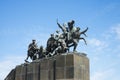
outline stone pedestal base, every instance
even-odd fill
[[[25,64],[17,66],[16,68],[11,71],[9,75],[4,79],[7,80],[89,80],[89,60],[85,55],[77,53],[67,53],[69,54],[61,55],[45,59],[35,61],[28,64]]]

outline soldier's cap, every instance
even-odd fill
[[[73,20],[72,19],[71,24],[74,24],[76,22]]]
[[[68,25],[71,25],[71,22],[68,22]]]
[[[34,38],[32,41],[36,41]]]
[[[55,34],[51,34],[52,38],[54,35]]]

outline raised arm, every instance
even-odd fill
[[[63,26],[61,25],[57,22],[57,24],[62,31],[64,32],[65,31]]]

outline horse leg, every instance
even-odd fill
[[[74,45],[73,51],[77,51],[76,50],[77,45]]]
[[[87,43],[85,39],[81,37],[81,38],[78,39],[82,39],[85,43],[87,46]]]
[[[77,51],[76,50],[78,43],[77,41],[72,42],[74,43],[74,46],[73,51]]]

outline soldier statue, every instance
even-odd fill
[[[41,45],[38,52],[37,51],[38,57],[38,59],[41,59],[45,57],[46,55],[46,51],[43,47],[42,45]]]
[[[29,44],[27,54],[28,52],[27,57],[25,60],[27,62],[29,61],[27,61],[30,56],[31,60],[35,60],[37,57],[36,58],[36,54],[38,50],[38,48],[36,43],[36,39],[35,41],[33,38],[32,43]]]
[[[55,38],[54,34],[51,34],[51,36],[47,41],[46,54],[47,55],[52,55],[50,54],[54,52],[53,51],[58,47],[58,42]]]

